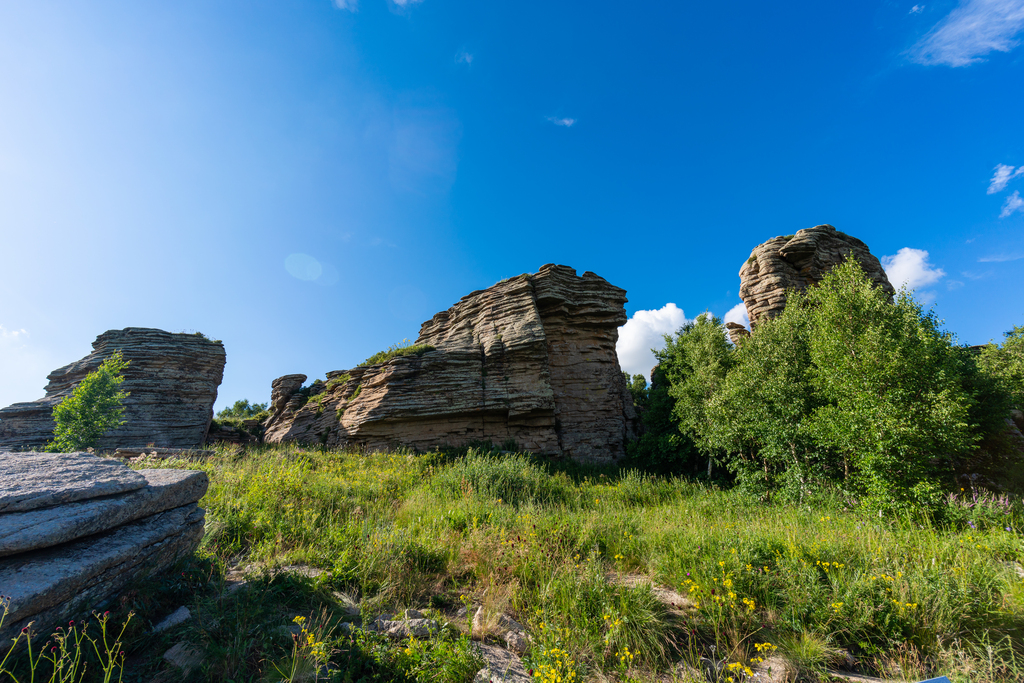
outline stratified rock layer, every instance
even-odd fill
[[[328,373],[326,384],[314,391],[298,391],[305,377],[291,374],[273,382],[272,411],[264,436],[270,442],[295,441],[374,449],[401,446],[423,449],[488,441],[497,444],[514,439],[517,448],[587,461],[611,461],[623,455],[625,442],[632,432],[635,415],[615,350],[619,326],[625,323],[625,292],[589,271],[581,276],[566,266],[546,265],[536,274],[515,277],[469,295],[423,324],[416,344],[434,347],[421,355],[397,357],[382,364]]]
[[[777,316],[785,307],[787,290],[794,289],[802,291],[818,283],[830,269],[851,257],[857,260],[869,278],[892,296],[895,291],[879,261],[862,241],[839,231],[830,225],[821,225],[799,231],[794,235],[776,237],[756,247],[740,271],[741,284],[739,297],[744,301],[752,329],[761,320]],[[736,342],[743,333],[730,329],[730,334]]]
[[[55,626],[99,608],[130,583],[165,568],[196,549],[204,531],[204,512],[195,504],[205,493],[209,482],[204,472],[165,470],[131,471],[121,463],[86,454],[62,454],[76,463],[69,493],[61,492],[61,476],[68,470],[48,454],[0,452],[0,463],[18,466],[0,471],[0,491],[13,491],[23,506],[19,511],[0,513],[0,587],[10,600],[9,611],[0,633],[0,640],[8,641],[32,622],[35,631],[46,634]],[[32,482],[49,482],[48,486],[33,485],[32,491],[47,493],[26,498],[18,493],[18,481],[23,477]],[[96,485],[88,486],[89,469],[96,475]],[[110,481],[121,482],[120,491],[111,490]]]
[[[45,397],[37,401],[15,404],[0,410],[0,448],[29,448],[41,446],[51,439],[54,426],[52,408],[73,391],[86,375],[95,370],[118,349],[128,362],[121,389],[131,394],[125,400],[124,425],[101,438],[97,445],[101,448],[150,445],[179,448],[197,447],[203,443],[213,415],[212,409],[223,374],[225,353],[222,343],[211,341],[200,335],[168,332],[146,328],[128,328],[103,332],[93,343],[93,352],[84,358],[50,373]]]

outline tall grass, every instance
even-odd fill
[[[1024,675],[1024,582],[1019,575],[1024,549],[1020,529],[1024,520],[1019,501],[972,498],[970,509],[954,500],[945,526],[924,519],[871,517],[827,498],[809,506],[765,505],[736,492],[629,471],[564,468],[523,455],[495,456],[475,452],[449,462],[437,456],[390,453],[359,454],[281,447],[240,452],[226,449],[203,463],[163,462],[163,466],[202,468],[211,476],[211,488],[202,502],[210,519],[203,550],[230,565],[243,560],[251,566],[305,563],[327,570],[324,586],[360,597],[364,611],[395,611],[406,607],[456,609],[461,598],[511,613],[528,627],[534,643],[526,660],[540,672],[570,665],[579,677],[620,671],[627,661],[635,681],[666,674],[681,659],[695,665],[702,656],[740,673],[759,655],[759,644],[772,643],[811,681],[830,666],[851,664],[861,672],[908,677],[945,673],[955,681],[1011,681]],[[687,597],[686,605],[663,605],[647,583],[614,580],[640,574]]]

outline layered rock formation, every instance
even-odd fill
[[[274,381],[272,388],[272,415],[266,424],[265,441],[295,441],[372,449],[402,446],[420,449],[487,441],[497,444],[514,439],[517,447],[539,453],[568,456],[581,461],[611,461],[623,455],[625,441],[632,432],[635,415],[615,350],[619,326],[625,323],[625,292],[589,271],[580,278],[572,268],[546,264],[535,274],[515,277],[469,295],[423,324],[415,345],[432,348],[417,355],[395,357],[382,364],[328,373],[327,382],[303,390],[304,375],[289,375]]]
[[[104,332],[93,343],[93,352],[84,358],[50,373],[45,397],[33,402],[19,403],[0,410],[0,447],[13,448],[39,447],[51,439],[54,426],[52,408],[73,391],[84,377],[119,349],[130,363],[125,370],[121,389],[131,394],[124,402],[126,424],[101,438],[97,446],[102,449],[123,446],[143,447],[149,445],[178,448],[196,447],[203,443],[213,415],[212,409],[223,374],[225,353],[222,343],[211,341],[200,335],[168,332],[147,328],[127,328]]]
[[[786,304],[786,291],[791,289],[804,290],[818,283],[831,268],[852,257],[858,261],[869,278],[891,295],[895,291],[879,261],[862,241],[839,231],[830,225],[820,225],[799,231],[794,235],[776,237],[756,247],[740,271],[741,284],[740,297],[745,304],[752,329],[761,320],[779,315]],[[735,343],[743,336],[742,326],[736,324],[730,328],[730,335]]]
[[[181,470],[131,470],[118,462],[83,453],[57,454],[0,452],[0,585],[11,600],[10,611],[0,633],[0,639],[8,641],[32,621],[34,630],[46,634],[52,627],[99,607],[132,581],[162,569],[195,550],[203,534],[204,512],[195,504],[205,493],[209,482],[204,472]]]

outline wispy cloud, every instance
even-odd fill
[[[1005,189],[1010,180],[1024,174],[1024,166],[1016,168],[1009,165],[999,164],[994,168],[994,173],[986,194],[995,194]]]
[[[404,8],[412,5],[417,4],[423,0],[391,0],[398,6]]]
[[[1002,253],[979,258],[978,261],[983,263],[992,262],[1005,262],[1018,260],[1024,258],[1024,253],[1020,252],[1011,252],[1009,253]]]
[[[578,121],[574,118],[560,117],[547,117],[547,120],[559,126],[571,127]]]
[[[883,256],[881,262],[891,283],[898,288],[905,286],[909,289],[915,289],[935,283],[947,274],[942,269],[934,266],[928,262],[929,253],[925,250],[903,247],[895,255]]]
[[[649,379],[651,370],[657,362],[652,350],[664,348],[664,335],[674,333],[687,322],[684,312],[673,303],[668,303],[660,309],[636,311],[623,327],[619,327],[619,337],[616,347],[620,368],[631,375],[642,374]]]
[[[926,65],[943,65],[959,67],[982,61],[982,57],[994,51],[1008,52],[1018,45],[1017,34],[1024,30],[1024,0],[964,0],[937,24],[908,51],[913,61]]]
[[[1024,206],[1024,199],[1022,199],[1018,191],[1014,191],[1006,200],[999,216],[1001,218],[1006,218],[1016,211],[1021,210]]]
[[[455,61],[457,63],[470,65],[473,61],[474,55],[462,49],[456,56]]]
[[[357,0],[333,0],[333,3],[336,8],[341,9],[348,10],[353,12],[357,10]]]
[[[910,14],[916,14],[921,13],[924,9],[926,5],[921,5],[915,4],[909,11]]]

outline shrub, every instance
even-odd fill
[[[627,465],[658,473],[679,473],[686,472],[694,474],[699,466],[698,453],[690,437],[681,433],[678,419],[673,412],[675,402],[669,394],[669,383],[666,376],[666,369],[672,361],[666,356],[652,371],[652,383],[648,387],[643,375],[635,375],[629,384],[640,422],[640,437],[626,444]]]
[[[123,416],[124,410],[122,402],[130,393],[118,390],[123,380],[123,371],[131,361],[125,361],[119,351],[115,351],[98,369],[88,374],[76,388],[52,409],[55,423],[54,438],[47,446],[47,450],[53,452],[68,452],[82,450],[95,445],[99,438],[109,431],[124,424]]]
[[[985,371],[999,383],[1000,387],[1008,396],[1018,409],[1024,409],[1024,326],[1016,326],[1006,333],[1002,347],[991,342],[982,349],[979,359],[979,363]]]
[[[435,350],[433,346],[413,344],[410,340],[403,340],[403,342],[398,344],[393,345],[382,351],[376,353],[364,361],[360,366],[369,366],[382,364],[396,357],[414,355],[419,356],[429,351]]]
[[[467,456],[436,475],[429,483],[437,495],[460,496],[464,493],[471,493],[487,499],[499,499],[511,505],[523,505],[529,503],[548,504],[565,502],[569,496],[569,482],[566,476],[551,475],[541,466],[525,455],[489,455],[471,450]]]
[[[222,410],[217,413],[217,417],[221,419],[234,418],[244,419],[253,418],[258,418],[266,415],[268,407],[268,403],[251,403],[246,399],[242,399],[237,401],[231,406]]]

